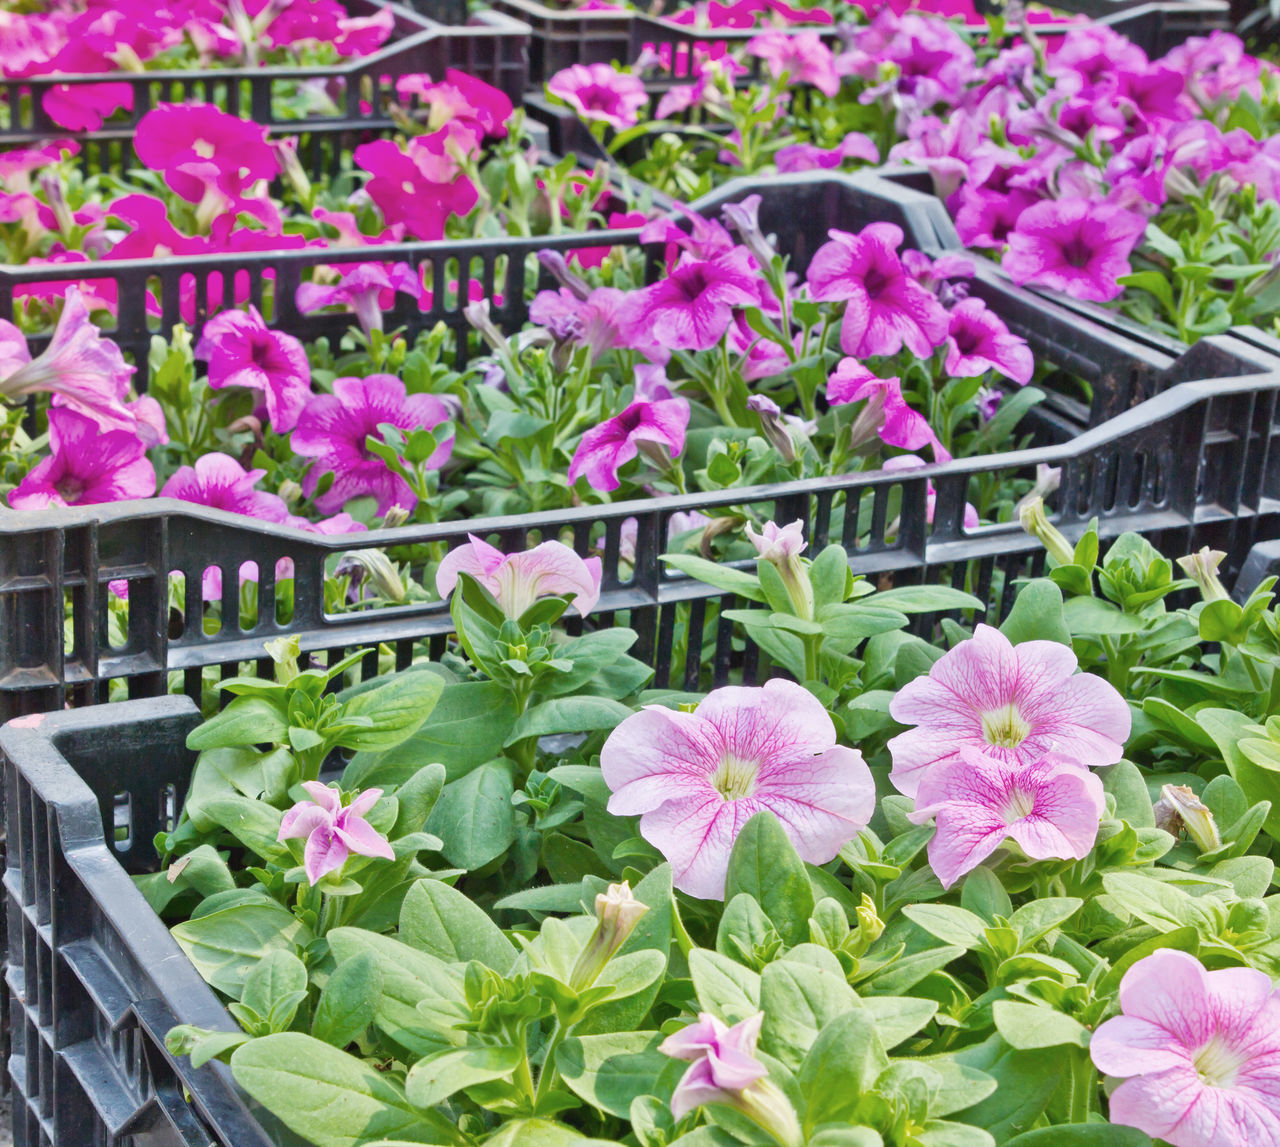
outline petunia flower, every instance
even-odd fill
[[[450,420],[449,410],[439,397],[429,394],[406,395],[404,383],[390,374],[376,374],[363,378],[343,377],[333,380],[333,394],[313,396],[304,408],[291,438],[293,452],[315,460],[304,479],[304,491],[313,495],[323,473],[334,472],[334,484],[315,501],[322,514],[337,512],[351,498],[368,495],[377,499],[377,514],[384,515],[396,504],[411,510],[418,499],[404,479],[390,470],[382,459],[367,450],[366,438],[380,435],[379,424],[387,423],[406,431],[432,428]],[[425,465],[436,470],[449,459],[454,441],[450,437],[429,458]]]
[[[752,255],[744,248],[736,248],[708,259],[701,259],[685,254],[667,276],[650,286],[628,294],[618,308],[617,324],[625,345],[639,347],[653,341],[672,349],[707,350],[715,346],[724,335],[733,319],[733,307],[760,306],[759,274],[752,265]]]
[[[301,785],[314,799],[300,801],[283,815],[277,840],[305,839],[304,866],[308,882],[314,886],[327,874],[341,869],[352,852],[367,856],[394,859],[395,855],[390,843],[369,824],[365,817],[382,795],[382,789],[373,788],[363,791],[344,807],[339,792],[317,781],[306,781]]]
[[[1193,955],[1172,949],[1161,949],[1132,964],[1120,982],[1119,997],[1122,1014],[1103,1022],[1092,1035],[1089,1053],[1099,1071],[1125,1080],[1109,1095],[1110,1122],[1136,1128],[1175,1147],[1249,1147],[1280,1142],[1280,997],[1266,973],[1240,966],[1208,971]]]
[[[962,641],[937,660],[928,673],[903,685],[890,704],[890,714],[899,723],[917,726],[888,741],[894,766],[889,778],[904,795],[913,796],[932,766],[958,758],[966,745],[1007,763],[1025,765],[1053,750],[1090,767],[1109,765],[1120,759],[1131,728],[1131,714],[1122,696],[1104,678],[1076,671],[1079,662],[1069,646],[1039,639],[1014,645],[998,629],[979,623],[972,638]]]
[[[816,31],[787,32],[780,29],[771,29],[752,38],[746,45],[747,54],[763,59],[774,79],[786,78],[790,84],[809,83],[828,97],[834,97],[840,92],[841,80],[836,70],[834,56]]]
[[[655,463],[664,468],[683,451],[686,431],[691,412],[688,400],[680,396],[655,402],[635,401],[619,414],[584,434],[571,461],[567,476],[571,485],[584,475],[592,488],[606,493],[619,487],[618,470],[643,450]]]
[[[636,76],[620,71],[608,63],[575,64],[556,73],[546,83],[548,93],[560,99],[577,113],[580,118],[606,123],[617,132],[634,126],[639,122],[641,110],[647,107],[649,98],[642,81]]]
[[[1034,372],[1034,358],[1025,340],[1010,333],[1005,323],[978,298],[966,298],[955,305],[950,312],[945,368],[952,377],[961,378],[977,377],[991,370],[1001,373],[1021,386],[1029,382]]]
[[[354,312],[361,328],[367,337],[373,330],[382,330],[382,312],[394,306],[396,291],[405,293],[418,300],[424,291],[419,277],[407,263],[398,263],[387,267],[374,263],[364,263],[344,268],[340,280],[336,284],[301,283],[296,290],[295,301],[300,312],[309,313],[330,306],[347,306]]]
[[[1015,283],[1045,286],[1082,300],[1107,301],[1117,297],[1123,289],[1117,278],[1130,273],[1129,255],[1145,234],[1146,222],[1142,216],[1106,203],[1075,199],[1042,201],[1021,212],[1014,230],[1008,235],[1008,248],[1001,263]]]
[[[194,352],[196,358],[208,362],[208,383],[213,390],[235,385],[263,393],[271,428],[281,434],[293,429],[310,394],[310,365],[301,342],[289,334],[269,329],[257,309],[252,304],[246,312],[236,310],[219,313],[206,324]]]
[[[612,793],[607,810],[618,816],[640,815],[640,833],[672,863],[676,887],[703,899],[723,899],[730,851],[740,831],[754,814],[766,810],[775,814],[802,858],[813,864],[825,864],[868,822],[875,808],[875,785],[859,751],[838,745],[834,725],[824,706],[806,689],[792,682],[774,678],[761,688],[724,687],[711,692],[692,714],[651,705],[623,721],[608,738],[601,752],[601,770]]]
[[[927,358],[946,338],[949,317],[937,298],[906,274],[897,252],[903,241],[902,229],[891,223],[872,223],[857,234],[831,229],[831,240],[817,250],[810,265],[807,278],[810,294],[817,301],[846,302],[840,342],[846,353],[860,358],[897,353],[904,345],[916,355]]]
[[[454,592],[460,572],[470,574],[494,596],[505,615],[516,620],[540,597],[573,594],[573,608],[583,616],[589,614],[599,599],[603,565],[599,556],[583,559],[571,548],[557,541],[544,542],[530,550],[508,555],[469,533],[469,543],[452,549],[442,560],[436,574],[436,588],[442,599]]]
[[[1082,859],[1092,850],[1106,802],[1101,780],[1070,758],[1052,752],[1028,763],[1002,761],[966,744],[957,757],[932,767],[921,780],[915,794],[915,809],[907,818],[918,825],[936,819],[936,831],[928,846],[929,864],[946,889],[989,856],[1007,839],[1012,839],[1029,859]]]
[[[156,487],[156,474],[146,455],[146,445],[136,433],[123,429],[104,430],[95,420],[70,407],[52,407],[48,413],[51,437],[56,437],[53,453],[36,464],[9,495],[9,505],[15,510],[38,510],[47,508],[106,503],[152,496]]]

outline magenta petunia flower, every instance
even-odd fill
[[[584,119],[604,122],[618,132],[634,126],[639,122],[641,112],[650,102],[642,81],[636,76],[620,71],[608,63],[574,64],[558,72],[546,83],[548,93],[559,98]]]
[[[431,154],[428,144],[409,145],[410,151],[404,151],[392,140],[377,140],[358,146],[352,155],[356,164],[372,176],[364,187],[389,226],[402,225],[412,236],[424,240],[444,239],[445,224],[451,215],[464,216],[478,203],[478,195],[471,181],[459,173],[452,159]]]
[[[1020,385],[1027,384],[1034,372],[1034,357],[1025,340],[1010,333],[1002,319],[988,308],[980,298],[966,298],[951,309],[945,367],[951,376],[959,378],[977,377],[991,370],[1001,373]]]
[[[300,801],[283,815],[277,840],[305,839],[304,865],[308,882],[313,886],[329,873],[341,869],[352,852],[367,856],[392,860],[396,856],[389,842],[364,818],[382,796],[382,789],[372,787],[355,796],[349,805],[343,807],[340,792],[317,781],[306,781],[301,785],[314,799]]]
[[[787,32],[780,29],[771,29],[752,38],[746,46],[747,54],[762,58],[775,80],[787,76],[789,84],[808,83],[829,97],[834,97],[840,92],[841,80],[836,70],[834,57],[830,49],[823,43],[819,34],[813,31]]]
[[[855,438],[860,438],[859,430],[865,432],[865,441],[876,434],[888,445],[913,451],[930,445],[937,461],[948,461],[951,456],[942,445],[925,416],[912,408],[902,394],[900,380],[895,377],[881,379],[852,357],[843,358],[827,381],[827,402],[833,406],[863,401],[868,404],[859,415],[860,426],[855,432]]]
[[[1146,223],[1142,216],[1109,204],[1081,199],[1045,200],[1021,212],[1015,230],[1009,234],[1003,266],[1015,283],[1038,285],[1060,290],[1074,298],[1105,302],[1118,296],[1123,289],[1116,279],[1130,272],[1129,255],[1145,233]]]
[[[1024,765],[1055,751],[1091,767],[1113,764],[1120,759],[1131,728],[1131,715],[1124,699],[1104,678],[1076,671],[1079,662],[1069,646],[1037,639],[1014,646],[998,629],[980,623],[972,638],[959,643],[940,658],[928,673],[902,686],[890,704],[890,713],[899,723],[917,726],[889,740],[894,766],[889,778],[901,792],[912,797],[932,766],[956,759],[966,745],[1007,763]]]
[[[730,851],[741,829],[754,814],[767,810],[776,815],[801,857],[813,864],[827,863],[868,822],[875,808],[875,785],[859,751],[838,744],[830,714],[808,690],[792,682],[774,678],[761,688],[725,687],[711,692],[693,714],[650,705],[621,723],[607,739],[601,754],[602,773],[612,792],[607,809],[619,817],[640,814],[640,833],[672,863],[676,887],[705,900],[723,898]]]
[[[1121,981],[1119,995],[1122,1014],[1101,1023],[1090,1040],[1090,1054],[1099,1071],[1125,1079],[1110,1095],[1109,1112],[1111,1123],[1135,1127],[1175,1147],[1253,1147],[1280,1142],[1280,997],[1266,973],[1238,966],[1208,972],[1194,955],[1164,948],[1132,964]]]
[[[9,505],[15,510],[38,510],[47,508],[106,503],[152,496],[156,487],[156,472],[145,454],[145,444],[136,433],[123,429],[104,430],[95,420],[71,408],[53,407],[48,412],[51,438],[56,438],[53,453],[38,463],[9,495]]]
[[[960,756],[936,765],[921,779],[909,819],[918,825],[936,819],[936,831],[928,846],[929,864],[945,888],[976,867],[1008,839],[1012,839],[1029,859],[1082,859],[1092,850],[1106,802],[1101,780],[1070,758],[1052,752],[1027,763],[1001,761],[967,744],[960,749]]]
[[[367,336],[374,330],[382,330],[382,312],[395,306],[395,292],[404,292],[419,301],[424,290],[419,277],[407,263],[399,263],[386,267],[376,263],[363,263],[344,268],[340,280],[336,284],[301,283],[296,290],[295,301],[300,312],[309,313],[330,306],[348,306],[355,314],[358,322]]]
[[[678,1120],[691,1111],[708,1103],[724,1102],[767,1075],[767,1068],[754,1056],[764,1017],[762,1012],[747,1018],[730,1027],[709,1013],[699,1013],[698,1021],[665,1038],[659,1049],[663,1054],[692,1063],[675,1088],[671,1102],[672,1115]]]
[[[544,542],[528,551],[508,555],[469,533],[469,543],[451,550],[441,562],[436,575],[436,588],[442,599],[454,592],[460,572],[476,578],[496,598],[507,618],[518,619],[540,596],[574,594],[573,607],[584,617],[593,609],[599,597],[603,565],[599,557],[584,559],[568,546],[556,541]]]
[[[195,357],[208,362],[208,383],[214,389],[235,386],[262,392],[272,429],[281,434],[293,429],[310,393],[310,366],[301,341],[286,333],[269,329],[257,309],[251,305],[248,312],[228,311],[217,315],[206,324],[194,351]]]
[[[643,450],[661,466],[667,461],[655,452],[665,449],[667,459],[678,457],[684,448],[685,434],[691,411],[687,398],[676,397],[655,402],[635,401],[620,414],[584,433],[568,469],[568,479],[571,485],[584,475],[592,489],[607,492],[619,487],[618,470]]]
[[[418,500],[405,480],[388,469],[384,461],[366,448],[367,437],[380,435],[379,424],[388,423],[406,431],[432,428],[450,420],[449,409],[439,397],[429,394],[406,395],[404,383],[390,374],[376,374],[363,378],[335,378],[332,394],[313,396],[301,414],[290,442],[295,453],[315,459],[303,482],[305,492],[313,494],[323,473],[333,472],[336,478],[329,490],[315,499],[321,513],[335,513],[351,498],[368,495],[377,499],[377,513],[384,516],[395,504],[412,511]],[[429,458],[425,465],[436,470],[449,459],[454,441],[451,436]]]
[[[703,261],[685,254],[667,276],[650,286],[628,294],[618,309],[617,324],[626,345],[638,347],[654,341],[669,348],[706,350],[716,345],[724,335],[733,319],[733,307],[760,306],[759,274],[752,265],[750,253],[744,248],[736,248]]]
[[[947,338],[948,315],[936,297],[913,280],[905,271],[897,252],[903,241],[903,230],[894,224],[874,222],[855,234],[832,229],[831,240],[816,251],[808,271],[808,287],[814,300],[846,303],[840,342],[846,353],[860,358],[897,353],[904,345],[916,355],[926,357]]]

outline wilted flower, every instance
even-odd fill
[[[971,639],[960,642],[934,663],[928,675],[911,680],[893,697],[889,711],[897,722],[918,726],[889,740],[894,765],[889,779],[905,794],[912,797],[932,766],[958,758],[965,745],[1011,765],[1025,765],[1055,751],[1089,767],[1112,764],[1120,759],[1131,728],[1131,716],[1124,698],[1102,677],[1076,672],[1078,660],[1069,646],[1041,639],[1013,645],[998,629],[980,623]]]
[[[228,311],[215,316],[205,326],[194,353],[196,358],[208,361],[208,383],[214,390],[234,385],[263,393],[272,428],[279,434],[293,430],[310,394],[310,367],[305,350],[299,340],[286,333],[269,329],[255,306],[250,306],[248,312]]]
[[[1178,558],[1177,563],[1186,575],[1194,580],[1200,591],[1204,601],[1227,600],[1231,597],[1218,577],[1218,571],[1223,561],[1227,556],[1226,552],[1213,550],[1204,545],[1197,553]]]
[[[1280,1141],[1280,998],[1266,973],[1238,966],[1208,972],[1192,954],[1164,948],[1132,964],[1120,982],[1119,997],[1122,1014],[1102,1023],[1091,1037],[1089,1052],[1099,1071],[1126,1080],[1109,1095],[1110,1122],[1137,1128],[1176,1147],[1248,1147]]]
[[[145,454],[145,444],[133,431],[118,429],[105,431],[92,419],[71,408],[53,407],[48,413],[51,434],[56,437],[53,453],[36,464],[9,495],[9,505],[16,510],[35,510],[57,507],[106,503],[154,495],[156,485],[155,470]]]
[[[492,594],[507,617],[517,620],[539,597],[573,595],[573,607],[584,617],[594,608],[599,597],[603,565],[599,557],[581,558],[574,550],[557,541],[544,542],[530,550],[507,555],[474,535],[469,535],[469,543],[455,548],[442,559],[436,575],[436,588],[442,599],[454,592],[460,572],[471,575]]]
[[[584,434],[570,463],[567,480],[572,484],[585,475],[591,488],[606,492],[619,488],[618,470],[642,451],[663,470],[683,451],[690,410],[688,399],[677,397],[655,402],[634,401],[621,413]]]
[[[990,856],[1007,839],[1012,839],[1029,859],[1082,859],[1092,850],[1106,802],[1101,780],[1072,759],[1052,752],[1031,761],[1001,761],[969,745],[962,745],[957,756],[928,768],[915,791],[915,808],[908,818],[919,825],[935,818],[937,829],[927,848],[930,865],[945,888]]]
[[[774,678],[762,688],[724,687],[711,692],[692,714],[650,705],[623,721],[608,738],[601,753],[601,772],[612,791],[607,809],[619,817],[640,814],[640,833],[673,864],[675,886],[705,900],[723,898],[730,851],[741,829],[756,812],[774,812],[802,858],[823,865],[867,823],[875,807],[874,783],[859,751],[836,744],[835,728],[825,708],[808,690],[792,682]]]
[[[1123,289],[1117,278],[1130,273],[1129,255],[1145,233],[1146,222],[1141,216],[1118,207],[1077,198],[1055,201],[1047,200],[1025,209],[1018,218],[1016,228],[1008,237],[1008,248],[1002,264],[1015,283],[1039,285],[1059,290],[1080,300],[1107,301],[1116,297]]]
[[[383,794],[380,788],[365,789],[344,808],[340,792],[317,781],[305,781],[301,785],[314,799],[300,801],[283,815],[277,840],[305,839],[304,865],[308,882],[314,886],[328,873],[341,869],[352,852],[367,856],[394,859],[395,855],[390,843],[364,818]]]
[[[641,80],[606,63],[574,64],[558,72],[547,83],[547,91],[571,107],[581,118],[606,123],[616,131],[622,131],[639,123],[640,113],[649,103],[649,97]]]

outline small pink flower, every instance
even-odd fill
[[[773,78],[780,79],[785,75],[790,84],[809,83],[829,97],[834,97],[840,92],[841,80],[837,73],[833,54],[815,31],[789,32],[777,29],[764,32],[752,38],[747,44],[746,53],[764,60]]]
[[[294,296],[299,312],[308,313],[330,306],[349,306],[367,337],[372,330],[382,330],[382,312],[395,306],[395,292],[404,292],[419,301],[423,291],[420,278],[406,262],[387,267],[374,263],[364,263],[345,267],[337,284],[301,283]]]
[[[454,591],[460,573],[471,574],[494,596],[507,618],[517,619],[540,597],[573,594],[572,606],[583,616],[589,614],[598,601],[602,575],[602,563],[599,557],[583,559],[574,550],[556,541],[544,542],[528,551],[507,555],[474,535],[469,535],[470,543],[451,550],[441,562],[436,575],[436,588],[442,599]]]
[[[281,434],[294,428],[310,394],[310,367],[303,345],[291,335],[269,329],[255,307],[250,306],[248,312],[228,311],[217,315],[206,324],[194,352],[196,358],[209,361],[208,382],[213,389],[236,386],[263,392],[272,429]]]
[[[665,450],[667,459],[678,457],[684,448],[685,434],[691,413],[688,399],[678,397],[654,402],[635,401],[621,413],[584,434],[576,450],[568,471],[570,485],[585,475],[590,486],[604,493],[619,487],[618,469],[637,456],[642,448],[661,465],[664,461],[659,452]]]
[[[760,306],[759,274],[752,264],[752,257],[745,248],[736,248],[703,261],[685,253],[667,276],[650,286],[628,294],[619,308],[617,319],[622,338],[632,347],[654,341],[671,349],[707,350],[719,343],[733,320],[733,307]]]
[[[917,356],[926,357],[945,340],[949,317],[939,301],[906,273],[897,252],[903,241],[902,229],[890,223],[872,223],[856,235],[834,229],[830,231],[831,241],[819,248],[810,264],[807,280],[812,298],[821,301],[846,302],[840,342],[846,353],[860,358],[897,353],[904,345]]]
[[[1123,289],[1117,280],[1131,271],[1129,255],[1145,233],[1146,222],[1142,216],[1108,204],[1080,199],[1046,200],[1027,208],[1018,217],[1016,229],[1010,233],[1003,266],[1015,283],[1045,286],[1084,300],[1107,301],[1119,295]]]
[[[966,298],[951,309],[945,368],[951,376],[958,378],[977,377],[991,370],[1001,373],[1020,385],[1028,383],[1034,372],[1034,358],[1025,340],[1010,333],[1002,319],[988,308],[980,298]]]
[[[634,126],[639,122],[641,110],[647,107],[650,99],[639,77],[620,71],[608,63],[574,64],[558,72],[547,83],[547,91],[567,104],[583,119],[605,122],[618,132]]]
[[[1280,1142],[1280,998],[1266,973],[1237,966],[1208,972],[1194,956],[1164,948],[1134,963],[1123,976],[1118,994],[1123,1014],[1100,1024],[1090,1040],[1090,1054],[1099,1071],[1126,1079],[1109,1097],[1110,1122],[1135,1127],[1175,1147],[1249,1147]]]
[[[802,858],[813,864],[827,863],[869,820],[875,808],[875,787],[869,770],[858,750],[838,745],[834,725],[824,706],[807,690],[792,682],[774,678],[762,688],[726,687],[713,691],[692,714],[650,705],[621,723],[604,743],[600,767],[612,793],[607,810],[618,816],[640,815],[640,833],[672,863],[676,888],[703,899],[723,899],[730,851],[741,829],[754,814],[766,810],[775,814]]]
[[[9,495],[9,503],[15,510],[32,510],[79,505],[98,504],[152,496],[156,487],[156,472],[145,454],[145,444],[134,432],[122,429],[104,431],[97,422],[74,409],[54,407],[48,413],[51,435],[56,441],[52,455],[39,462]]]
[[[754,1056],[764,1016],[758,1013],[730,1027],[709,1013],[699,1013],[698,1021],[665,1038],[659,1049],[663,1054],[692,1063],[677,1085],[671,1100],[672,1115],[678,1120],[691,1111],[706,1104],[729,1101],[735,1093],[766,1077],[768,1069]]]
[[[1093,768],[1118,762],[1131,729],[1131,714],[1122,696],[1102,677],[1076,672],[1078,660],[1069,646],[1040,639],[1013,645],[998,629],[979,623],[972,638],[956,645],[934,664],[928,675],[918,677],[898,691],[889,708],[896,722],[917,726],[889,740],[894,767],[889,778],[902,793],[914,797],[922,780],[934,766],[957,758],[966,745],[1011,765],[1024,765],[1055,751]]]
[[[930,768],[919,784],[910,820],[920,825],[936,818],[937,830],[928,847],[929,863],[945,888],[990,856],[1007,839],[1012,839],[1029,859],[1082,859],[1092,850],[1106,802],[1101,780],[1070,758],[1052,752],[1028,763],[1006,763],[965,744],[957,757]]]
[[[391,860],[396,856],[389,842],[364,819],[383,794],[379,788],[365,789],[344,808],[339,791],[315,781],[306,781],[302,786],[314,799],[300,801],[283,816],[277,840],[305,839],[304,866],[309,883],[314,886],[328,873],[341,869],[351,852]]]

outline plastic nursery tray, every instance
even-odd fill
[[[129,139],[141,118],[160,102],[213,101],[225,110],[271,128],[277,134],[305,130],[327,120],[367,120],[381,105],[381,96],[394,92],[394,78],[423,71],[438,79],[452,66],[485,80],[517,100],[526,85],[527,25],[488,10],[474,15],[467,24],[447,25],[385,0],[345,0],[352,15],[370,15],[386,7],[394,13],[395,31],[389,42],[376,52],[342,64],[320,67],[277,67],[164,71],[86,75],[74,74],[0,79],[0,105],[7,105],[9,120],[0,130],[0,146],[18,146],[50,138],[117,142]],[[126,84],[133,90],[133,110],[117,112],[99,131],[73,132],[60,127],[44,110],[43,96],[62,84],[74,88],[103,83]],[[338,110],[332,115],[317,114],[303,119],[289,118],[280,102],[302,83],[321,85]]]

